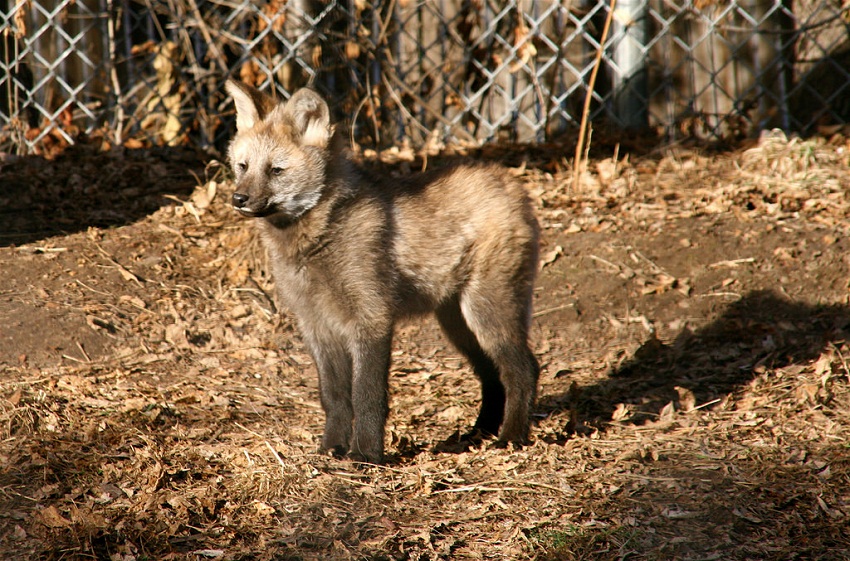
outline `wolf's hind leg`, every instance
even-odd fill
[[[497,435],[503,420],[505,401],[505,391],[496,366],[481,347],[462,315],[458,298],[454,298],[436,309],[436,317],[448,339],[469,361],[474,371],[481,383],[481,390],[482,394],[480,411],[474,427],[483,433],[493,436]]]
[[[515,292],[493,290],[463,293],[460,306],[463,317],[486,355],[496,367],[504,392],[503,416],[499,439],[503,441],[522,443],[528,439],[530,409],[535,401],[539,370],[539,365],[528,343],[528,319],[530,304],[522,295]]]

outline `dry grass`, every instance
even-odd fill
[[[44,267],[44,279],[6,297],[79,314],[109,345],[95,357],[83,345],[58,351],[52,363],[33,364],[30,357],[0,367],[0,550],[7,559],[535,559],[548,560],[613,559],[847,559],[850,555],[850,378],[846,287],[799,282],[793,300],[765,293],[755,280],[731,273],[754,263],[781,264],[813,249],[815,242],[838,248],[848,212],[846,144],[771,138],[748,150],[714,158],[680,152],[611,166],[599,160],[591,189],[568,196],[570,176],[542,166],[517,168],[537,200],[546,230],[544,287],[576,283],[576,303],[584,286],[564,272],[575,261],[596,269],[595,280],[614,279],[637,295],[626,315],[618,305],[572,317],[573,302],[541,295],[535,337],[544,369],[533,443],[521,449],[478,448],[454,453],[433,451],[440,442],[474,418],[478,391],[465,368],[430,323],[401,326],[394,356],[387,466],[364,466],[316,454],[323,421],[312,366],[289,320],[274,313],[270,282],[250,224],[235,217],[225,203],[230,187],[224,175],[211,172],[192,193],[118,229],[92,229],[2,250],[6,263]],[[678,221],[731,216],[740,229],[786,228],[810,245],[754,249],[751,255],[707,256],[687,273],[677,272],[665,254],[603,252],[599,239],[658,235]],[[674,302],[712,302],[686,322],[661,324],[662,313],[696,314]],[[716,286],[706,284],[709,275],[721,275]],[[640,308],[657,304],[654,316]],[[689,239],[701,236],[697,222]]]

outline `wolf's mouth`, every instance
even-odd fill
[[[277,209],[272,206],[267,206],[260,209],[254,209],[246,207],[238,207],[234,205],[233,208],[238,212],[244,216],[249,217],[255,217],[257,218],[262,217],[269,216],[276,213]]]
[[[252,197],[246,193],[237,190],[232,196],[231,200],[231,204],[234,209],[244,216],[249,217],[264,217],[275,213],[278,209],[265,197]]]
[[[267,198],[257,197],[253,199],[246,194],[238,191],[232,195],[231,204],[234,209],[244,216],[249,217],[261,217],[268,216],[277,212],[278,210],[274,204],[271,204]]]

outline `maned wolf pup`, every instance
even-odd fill
[[[538,227],[523,187],[497,167],[470,165],[426,173],[410,179],[372,182],[346,158],[344,136],[330,124],[328,104],[313,90],[301,89],[286,103],[279,103],[253,88],[230,80],[225,87],[236,102],[237,132],[229,148],[229,158],[237,180],[231,204],[244,216],[260,218],[261,236],[267,249],[279,296],[297,317],[302,336],[316,363],[326,421],[321,449],[378,464],[383,456],[385,423],[388,413],[388,376],[394,323],[401,317],[433,311],[449,339],[470,361],[482,385],[482,405],[474,428],[485,434],[498,435],[500,441],[522,443],[529,435],[529,410],[535,398],[539,366],[528,344],[532,292],[538,257]]]

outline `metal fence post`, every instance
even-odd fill
[[[616,118],[626,128],[642,128],[648,125],[648,85],[646,44],[648,36],[647,23],[648,0],[617,0],[613,22],[612,38],[613,42],[612,57],[614,68],[612,77],[613,101],[613,111]]]

